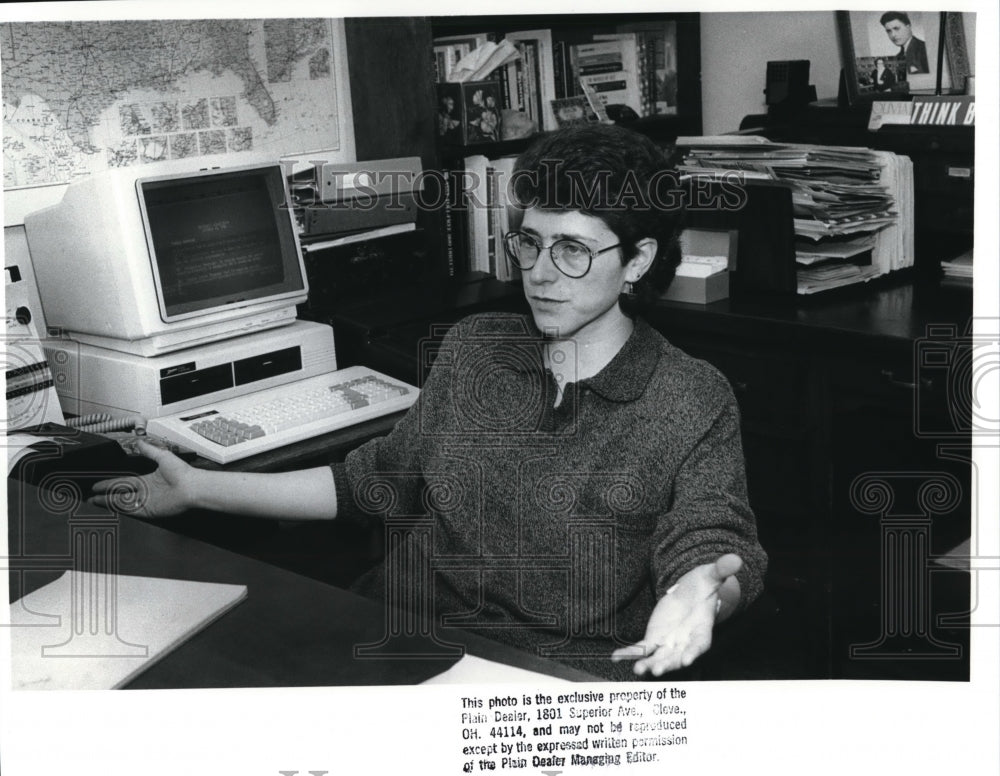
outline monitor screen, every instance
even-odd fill
[[[304,290],[291,220],[285,208],[285,190],[279,167],[271,166],[209,173],[199,176],[161,177],[138,180],[137,185],[163,320],[175,320],[207,310]]]
[[[295,307],[307,299],[308,284],[291,209],[286,206],[286,180],[279,164],[264,164],[192,170],[186,161],[143,170],[118,168],[71,183],[59,202],[25,216],[25,228],[46,322],[89,344],[145,356],[155,355],[289,323],[295,319]]]

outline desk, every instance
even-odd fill
[[[140,520],[121,517],[116,530],[120,573],[247,585],[248,599],[134,679],[128,689],[242,687],[384,685],[418,683],[444,670],[456,659],[355,659],[354,645],[378,642],[383,635],[383,610],[378,604],[323,583],[224,550]],[[52,509],[51,499],[44,503],[36,487],[10,480],[8,494],[11,595],[12,601],[58,577],[73,561],[69,554],[70,517],[107,516],[105,511],[87,506]],[[593,678],[575,669],[468,634],[448,630],[444,640],[462,643],[471,654],[566,679],[582,681]]]
[[[802,624],[814,662],[811,670],[816,676],[857,679],[967,679],[969,574],[941,569],[930,558],[948,551],[969,536],[974,494],[970,462],[971,374],[961,374],[969,345],[967,328],[971,320],[971,295],[887,278],[886,282],[806,300],[732,299],[705,306],[661,303],[650,315],[651,322],[682,349],[713,364],[730,380],[740,406],[750,501],[757,515],[761,541],[772,559],[766,587]],[[919,515],[906,538],[928,542],[923,557],[887,559],[885,552],[903,512]],[[861,646],[876,641],[894,616],[912,616],[907,637],[867,654]],[[943,486],[950,497],[936,506],[923,502],[919,487],[933,483]],[[926,588],[892,587],[907,560]],[[884,487],[896,505],[866,503],[863,494]],[[954,366],[929,367],[920,354],[929,349],[946,356],[943,362]],[[938,642],[956,646],[962,653],[950,658],[934,653]]]

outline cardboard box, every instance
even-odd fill
[[[443,142],[464,145],[473,145],[500,141],[502,136],[501,113],[502,109],[501,86],[498,81],[478,81],[462,83],[437,83],[438,107],[438,136]]]
[[[675,277],[671,284],[661,298],[667,300],[702,304],[706,304],[728,298],[729,294],[729,271],[724,271],[705,278],[698,278],[679,276]]]
[[[683,231],[680,238],[681,249],[683,258],[708,261],[708,257],[718,260],[718,257],[724,257],[725,270],[703,277],[695,277],[678,274],[661,298],[666,300],[702,304],[706,304],[728,298],[729,294],[729,276],[735,266],[738,231],[734,230],[689,229]]]

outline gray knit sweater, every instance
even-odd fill
[[[732,551],[745,561],[739,576],[743,606],[760,594],[766,561],[747,499],[737,406],[727,381],[710,366],[681,352],[640,319],[626,344],[598,375],[567,386],[557,408],[555,379],[542,365],[542,340],[529,317],[485,313],[457,323],[440,346],[418,402],[389,435],[362,446],[334,468],[340,517],[409,527],[410,542],[389,552],[387,560],[355,585],[364,594],[432,612],[437,635],[447,641],[447,627],[459,627],[572,664],[610,678],[630,678],[629,666],[606,660],[613,648],[639,640],[656,600],[688,570]]]

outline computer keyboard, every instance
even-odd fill
[[[415,402],[419,393],[418,389],[364,367],[355,366],[239,397],[226,399],[192,410],[149,420],[146,430],[148,435],[158,437],[213,461],[224,464],[408,408]]]

